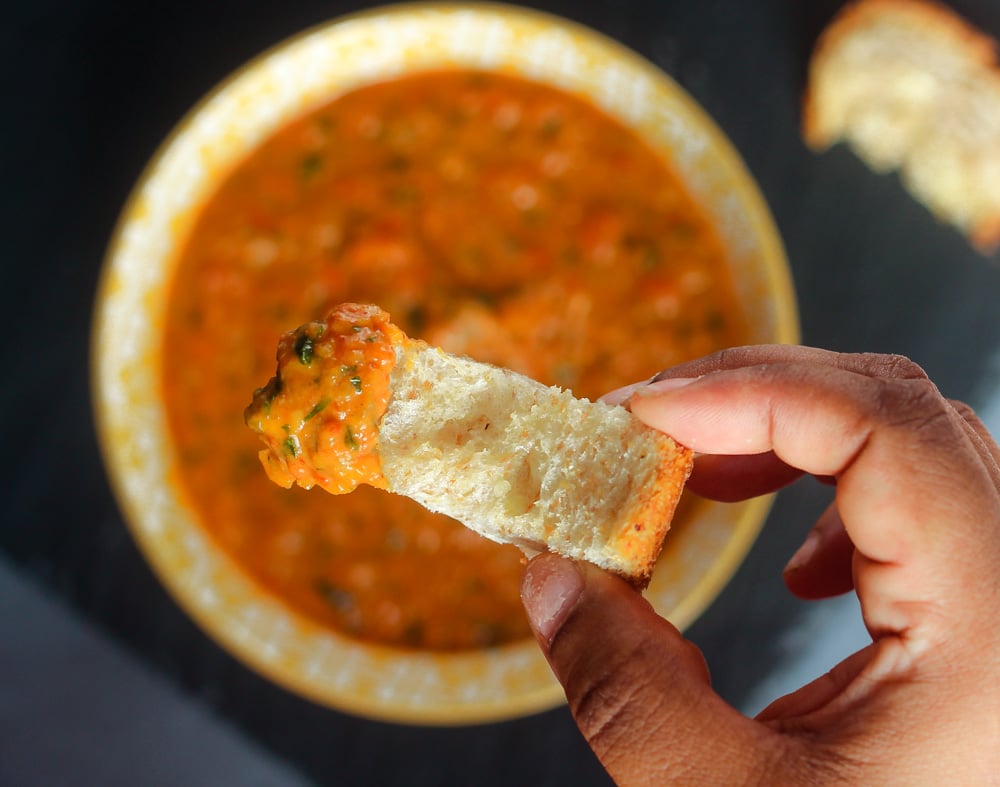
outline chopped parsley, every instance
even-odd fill
[[[329,405],[330,401],[328,398],[323,398],[317,402],[305,416],[303,421],[308,421],[324,410]]]
[[[298,357],[301,364],[305,366],[310,366],[314,353],[314,340],[307,334],[302,332],[296,340],[294,347],[295,352]]]
[[[354,595],[349,591],[334,585],[323,578],[319,578],[314,582],[314,587],[317,593],[322,599],[339,612],[346,613],[352,611],[356,606],[356,601]]]
[[[322,166],[323,160],[320,154],[314,152],[306,155],[300,160],[300,174],[303,180],[308,180],[318,173]]]

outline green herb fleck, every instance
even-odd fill
[[[295,458],[299,455],[300,451],[297,439],[292,436],[290,436],[283,441],[282,446],[284,452],[294,458]]]
[[[545,222],[545,213],[537,208],[529,208],[529,209],[522,211],[522,218],[525,223],[532,226],[538,226]]]
[[[465,81],[468,86],[474,88],[487,88],[491,85],[493,81],[490,73],[483,71],[471,71],[468,75]]]
[[[386,163],[387,168],[391,171],[398,172],[406,170],[411,166],[411,162],[408,157],[398,154],[393,154],[388,159]]]
[[[662,257],[659,249],[655,244],[651,243],[644,247],[642,254],[641,261],[642,268],[647,271],[651,271],[657,269],[660,265],[662,261]]]
[[[361,393],[362,389],[362,380],[360,376],[354,376],[348,379],[352,385],[357,393]]]
[[[306,155],[300,160],[300,175],[303,180],[309,180],[318,173],[322,166],[323,160],[320,154],[314,152]]]
[[[282,386],[282,382],[280,376],[275,376],[264,386],[255,390],[253,397],[253,402],[252,406],[245,415],[245,420],[248,426],[250,425],[249,417],[251,412],[259,408],[266,414],[270,413],[272,403],[281,390]],[[257,423],[257,427],[253,427],[259,431],[259,417]]]
[[[420,198],[420,191],[412,185],[408,184],[403,184],[389,189],[387,195],[390,202],[397,204],[408,204],[417,202]]]
[[[345,434],[344,441],[347,446],[352,449],[358,449],[358,444],[352,430],[349,425],[345,429]]]
[[[706,315],[704,326],[710,332],[717,333],[725,329],[725,317],[723,313],[714,309]]]
[[[356,606],[356,602],[353,594],[349,591],[338,587],[322,578],[315,580],[314,587],[322,599],[339,612],[347,613],[353,610]]]
[[[312,338],[306,333],[301,333],[295,341],[294,349],[298,357],[301,364],[305,366],[310,366],[314,353],[314,343]]]
[[[559,133],[562,128],[563,123],[561,118],[557,116],[550,116],[544,120],[539,130],[541,138],[547,140],[554,139]]]
[[[502,639],[503,632],[499,624],[483,621],[475,624],[474,629],[474,636],[476,643],[481,646],[488,647],[497,645]]]
[[[392,552],[401,552],[406,546],[407,540],[405,535],[402,530],[396,527],[392,527],[386,532],[385,541],[385,547]]]
[[[694,239],[696,232],[696,228],[691,224],[684,222],[678,222],[669,226],[669,231],[670,239],[678,244],[687,243]]]
[[[425,631],[423,621],[416,620],[407,624],[403,632],[403,638],[406,644],[415,647],[423,644]]]
[[[331,400],[325,398],[318,401],[304,417],[304,421],[308,421],[314,417],[328,406]]]
[[[409,331],[411,335],[416,334],[420,334],[426,327],[428,316],[425,308],[419,305],[413,307],[407,312],[407,316]]]
[[[253,454],[240,450],[232,453],[230,459],[230,471],[229,476],[234,483],[241,483],[252,474],[260,470],[259,460]]]

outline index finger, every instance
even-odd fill
[[[694,378],[713,372],[756,365],[781,363],[814,364],[879,378],[914,379],[928,380],[926,372],[917,364],[905,356],[893,354],[865,353],[845,353],[819,348],[797,345],[751,345],[727,348],[706,356],[665,369],[654,376],[650,382],[676,378]]]
[[[632,413],[696,451],[709,454],[754,454],[770,451],[787,464],[814,475],[837,477],[837,507],[860,557],[855,562],[857,586],[866,621],[873,634],[908,633],[925,644],[943,633],[943,622],[982,628],[968,616],[985,603],[994,615],[1000,612],[1000,591],[995,580],[1000,563],[1000,504],[997,489],[961,418],[924,375],[908,377],[874,377],[819,362],[821,356],[807,351],[810,361],[769,363],[710,371],[687,384],[662,390],[656,383],[634,392],[631,402]],[[969,596],[970,583],[979,596],[973,604]],[[709,367],[694,365],[681,375]]]
[[[647,380],[609,392],[602,399],[610,403],[630,406],[630,397],[638,390],[650,384],[667,380],[688,379],[719,371],[769,363],[806,363],[835,368],[875,377],[891,377],[903,379],[928,379],[923,369],[905,356],[870,353],[843,353],[812,347],[793,345],[751,345],[723,349],[713,354],[665,369]],[[753,457],[704,455],[697,458],[688,487],[697,494],[715,500],[732,501],[775,491],[801,476],[801,470],[789,467],[769,452]]]

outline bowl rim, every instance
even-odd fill
[[[625,63],[667,89],[709,139],[711,148],[723,158],[748,209],[748,220],[758,245],[764,280],[775,301],[774,335],[778,343],[792,344],[800,341],[798,313],[791,273],[778,230],[758,185],[737,150],[704,108],[666,72],[622,43],[593,28],[555,14],[506,3],[490,2],[436,2],[432,0],[382,5],[334,17],[309,26],[274,43],[230,71],[188,109],[161,140],[135,180],[114,224],[102,262],[96,290],[90,334],[90,392],[99,450],[110,486],[126,525],[148,565],[173,601],[201,627],[203,634],[239,660],[242,665],[300,696],[338,711],[394,723],[449,726],[486,723],[522,717],[556,707],[566,700],[557,682],[483,706],[437,704],[424,707],[388,706],[352,695],[332,697],[302,677],[260,657],[254,649],[224,634],[210,615],[187,596],[145,532],[137,524],[142,518],[141,504],[130,495],[112,437],[100,365],[100,343],[107,317],[105,306],[112,292],[113,263],[144,189],[158,171],[160,163],[211,102],[256,67],[311,36],[356,20],[383,18],[397,21],[414,12],[472,13],[548,24],[605,49],[610,59]],[[711,605],[745,558],[765,522],[775,497],[771,494],[743,502],[734,532],[709,568],[672,614],[671,621],[682,631]],[[358,644],[366,650],[400,653],[384,646],[365,642]],[[512,643],[494,650],[499,653],[524,643]],[[227,562],[239,572],[244,570],[226,554]]]

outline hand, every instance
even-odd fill
[[[698,453],[689,488],[704,496],[730,501],[769,492],[806,473],[835,483],[836,495],[784,572],[787,586],[800,597],[821,598],[855,588],[872,642],[814,682],[774,702],[754,719],[747,719],[712,691],[702,654],[623,581],[596,569],[545,553],[528,563],[521,595],[538,640],[565,692],[578,726],[613,778],[621,784],[763,785],[860,784],[999,784],[1000,776],[1000,449],[968,406],[946,400],[915,364],[897,356],[843,355],[809,348],[777,346],[730,350],[662,372],[652,382],[618,392],[635,415]]]

